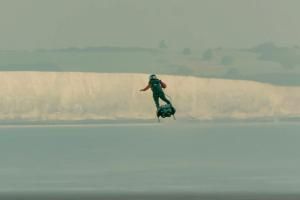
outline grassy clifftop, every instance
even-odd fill
[[[191,49],[187,48],[174,50],[157,48],[121,47],[104,47],[74,48],[47,50],[23,51],[0,51],[0,71],[45,71],[80,72],[97,72],[130,73],[151,73],[181,75],[189,75],[201,77],[229,79],[250,80],[275,84],[280,85],[291,85],[296,86],[300,85],[300,55],[300,51],[298,47],[286,48],[280,47],[266,43],[250,49],[225,49],[221,48],[209,49]]]

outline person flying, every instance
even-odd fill
[[[154,74],[151,74],[149,77],[149,81],[147,86],[139,91],[146,91],[150,88],[151,88],[153,95],[153,99],[155,103],[157,109],[159,109],[160,105],[159,104],[159,98],[168,104],[172,105],[171,104],[171,102],[167,99],[163,90],[164,89],[168,86],[164,83],[164,82],[157,78],[158,77]]]

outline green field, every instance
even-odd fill
[[[56,71],[101,72],[148,73],[184,75],[189,75],[201,77],[206,77],[247,80],[251,80],[281,85],[300,85],[300,61],[298,58],[299,48],[283,48],[271,46],[264,47],[265,43],[255,48],[243,50],[239,49],[227,49],[219,48],[213,49],[183,50],[157,49],[129,47],[128,48],[114,47],[104,47],[80,49],[76,48],[49,50],[21,51],[0,51],[0,71]]]

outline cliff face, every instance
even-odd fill
[[[123,118],[134,119],[149,119],[155,116],[155,108],[152,98],[151,90],[143,93],[138,91],[148,83],[148,75],[144,74],[121,74],[115,73],[111,74],[93,73],[45,72],[0,72],[0,119],[15,120],[13,119],[40,120],[64,120],[109,119]],[[300,87],[282,87],[248,81],[244,81],[213,79],[207,79],[191,77],[162,75],[158,77],[169,85],[165,91],[172,99],[173,103],[177,109],[177,116],[204,119],[227,118],[245,119],[255,117],[271,117],[300,116]]]

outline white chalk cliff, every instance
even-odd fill
[[[63,72],[0,72],[0,119],[5,120],[77,120],[100,119],[117,119],[121,118],[136,119],[147,119],[154,118],[155,108],[152,98],[151,90],[144,92],[138,91],[147,84],[148,79],[148,75],[144,74],[122,74]],[[202,119],[233,118],[236,119],[243,119],[261,117],[281,117],[300,116],[300,87],[283,87],[249,81],[210,79],[191,77],[162,75],[158,77],[168,84],[168,86],[165,91],[172,99],[173,103],[177,109],[177,117],[183,117]]]

